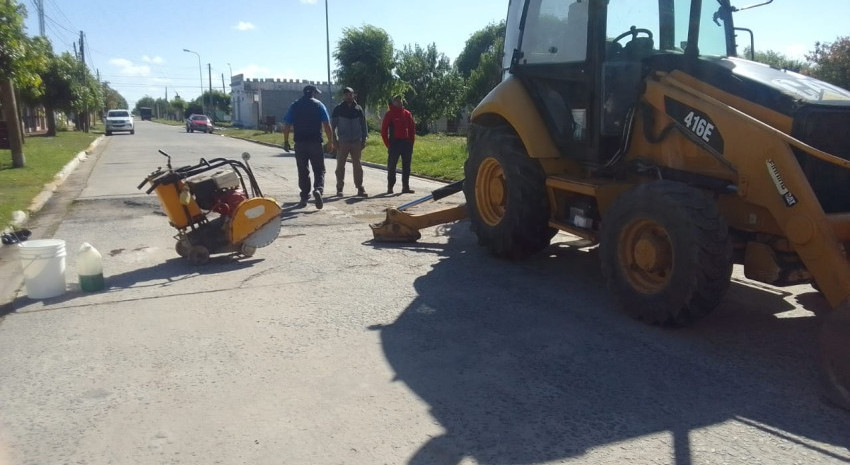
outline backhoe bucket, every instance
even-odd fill
[[[386,210],[387,216],[383,222],[370,225],[375,240],[385,242],[416,242],[421,236],[420,230],[428,227],[460,220],[468,216],[465,204],[455,207],[419,215],[412,215],[395,208],[390,208]]]
[[[420,230],[427,227],[459,220],[468,216],[465,205],[418,215],[412,215],[402,211],[408,208],[430,200],[437,200],[458,192],[462,189],[463,182],[462,180],[435,190],[429,195],[396,208],[390,208],[386,210],[387,216],[383,222],[370,225],[375,240],[386,242],[414,242],[421,238]]]

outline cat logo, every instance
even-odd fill
[[[768,171],[780,195],[788,208],[797,204],[797,199],[790,191],[785,184],[781,176],[775,163],[769,158],[766,163],[767,165]]]

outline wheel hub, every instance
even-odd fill
[[[636,265],[645,272],[657,272],[662,271],[668,266],[667,259],[669,256],[669,250],[666,250],[666,243],[651,235],[644,234],[637,242],[634,249],[634,260]]]
[[[504,172],[500,163],[494,158],[488,157],[481,163],[475,185],[477,207],[482,220],[489,226],[494,226],[500,223],[506,211],[506,190]]]
[[[649,294],[658,292],[666,286],[671,275],[673,259],[673,250],[670,239],[665,230],[660,224],[645,219],[635,221],[623,230],[620,247],[620,260],[623,266],[626,277],[635,289]]]

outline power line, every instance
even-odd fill
[[[76,38],[70,39],[69,38],[69,35],[64,32],[57,29],[56,28],[57,25],[51,21],[46,23],[46,29],[51,32],[52,36],[59,38],[63,44],[67,44],[75,42]],[[71,35],[70,38],[75,36]],[[69,33],[74,34],[76,33]]]
[[[74,31],[60,23],[52,17],[45,12],[44,16],[46,20],[50,21],[52,23],[56,26],[62,29],[71,33],[74,33]],[[73,28],[73,24],[69,27]]]
[[[55,10],[59,12],[61,16],[65,19],[66,23],[72,27],[74,27],[73,23],[72,23],[57,4],[52,0],[48,0],[52,5]]]

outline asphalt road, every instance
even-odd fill
[[[440,184],[418,178],[411,183],[417,194],[354,198],[349,164],[346,197],[327,199],[324,210],[292,208],[298,200],[294,159],[276,148],[139,121],[136,134],[107,137],[32,221],[33,236],[65,239],[68,250],[67,293],[54,299],[32,300],[19,290],[0,326],[0,464],[550,464],[850,464],[850,413],[824,405],[818,397],[815,335],[823,300],[807,286],[780,290],[751,283],[737,274],[723,305],[693,328],[673,330],[645,326],[624,316],[605,289],[595,249],[577,248],[574,237],[558,235],[546,252],[523,262],[496,260],[478,246],[465,221],[426,229],[418,244],[375,244],[367,224],[381,220],[384,209],[419,197]],[[175,254],[173,234],[155,196],[136,190],[136,184],[164,161],[157,148],[173,154],[175,166],[217,157],[237,158],[247,150],[262,189],[284,206],[280,237],[248,260],[218,255],[205,267],[193,267]],[[78,291],[74,253],[86,241],[103,253],[107,289],[93,294]],[[366,189],[374,195],[385,190],[385,171],[366,169]],[[417,207],[423,211],[463,201],[459,195]],[[0,277],[17,265],[5,249]],[[333,162],[328,160],[328,192],[334,191]]]

